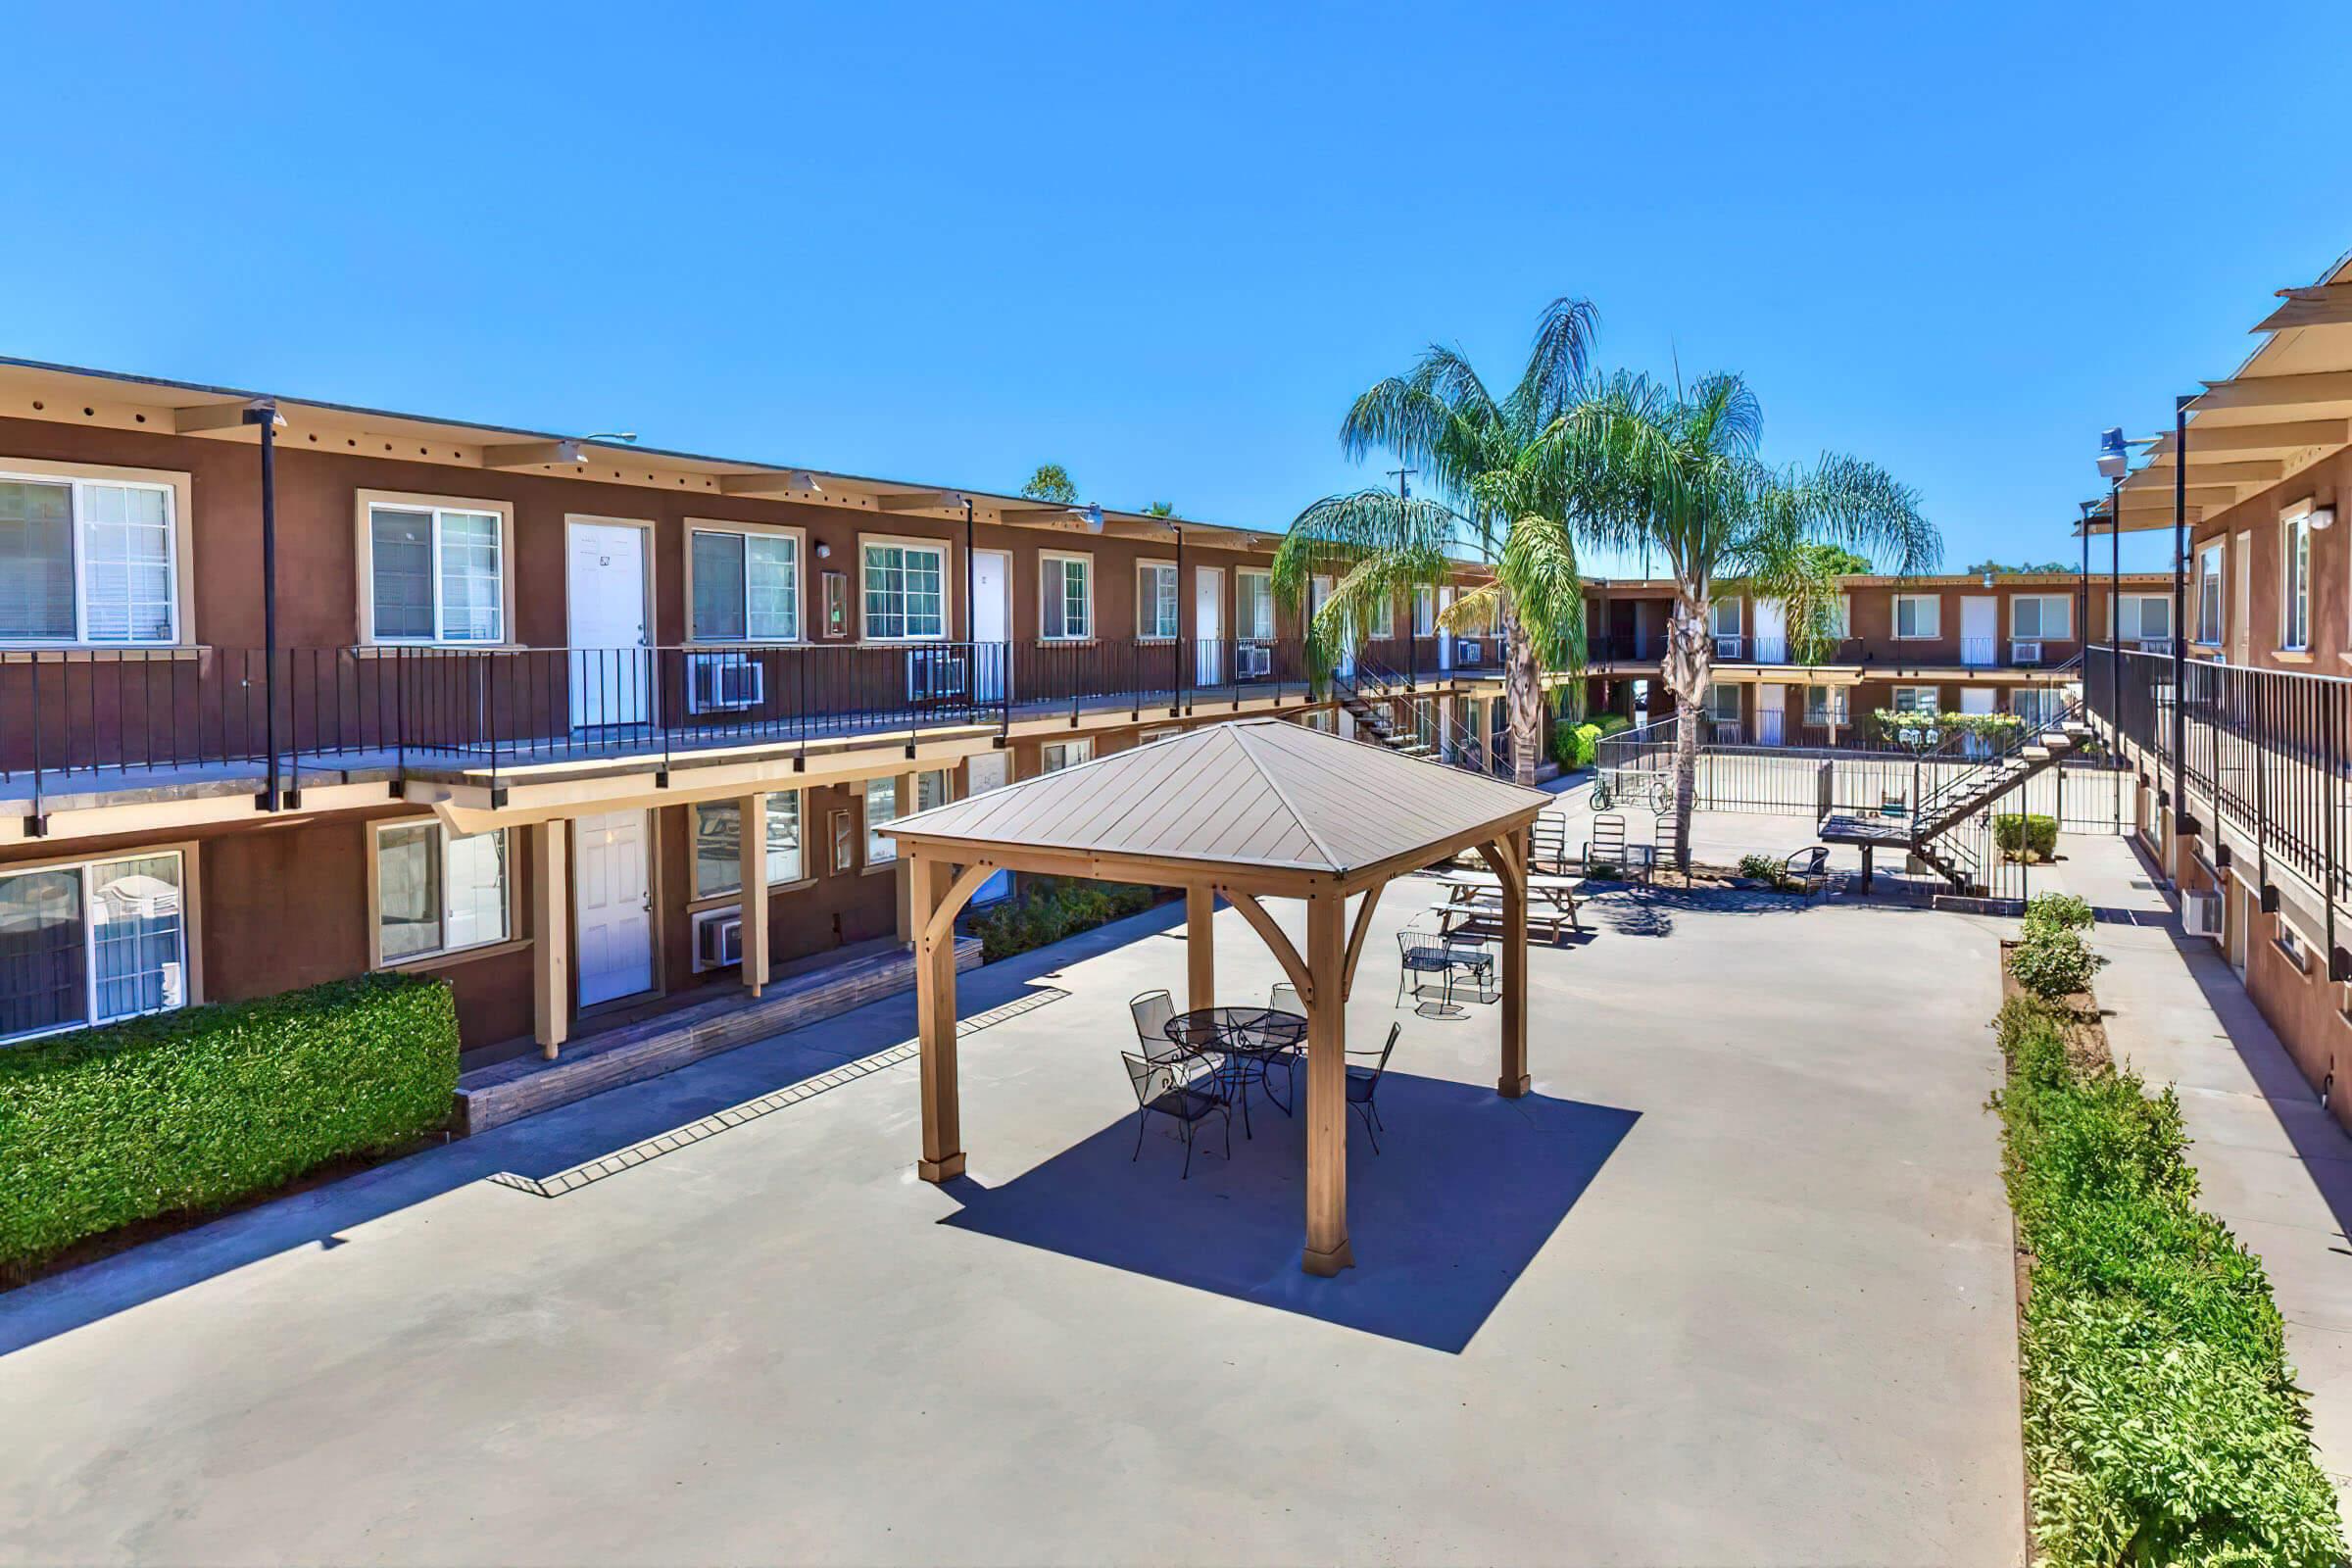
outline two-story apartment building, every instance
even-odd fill
[[[1840,638],[1815,664],[1804,664],[1793,647],[1783,606],[1733,584],[1709,606],[1715,668],[1706,703],[1709,738],[1715,744],[1840,746],[1867,739],[1867,716],[1879,710],[2015,712],[2036,721],[2052,714],[2083,644],[2079,632],[2081,576],[2069,572],[1898,576],[1855,574],[1842,578]],[[1593,581],[1588,592],[1588,646],[1595,709],[1627,710],[1634,680],[1648,680],[1651,717],[1670,711],[1673,698],[1657,680],[1675,593],[1670,580]],[[2166,647],[2172,595],[2169,575],[2133,573],[2122,582],[2121,614],[2128,641]],[[2109,581],[2097,577],[2089,603],[2093,638],[2101,638],[2113,613]]]
[[[263,995],[385,966],[438,971],[452,982],[467,1046],[534,1039],[547,1054],[598,1021],[740,984],[757,992],[779,965],[899,935],[904,896],[886,822],[902,812],[1136,743],[1162,728],[1272,712],[1330,726],[1342,720],[1309,687],[1298,619],[1276,606],[1269,574],[1274,533],[750,462],[22,362],[0,362],[0,1042],[206,1000]],[[1395,662],[1427,667],[1418,688],[1445,693],[1457,643],[1397,624]]]

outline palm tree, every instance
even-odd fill
[[[1872,464],[1833,453],[1810,466],[1778,469],[1760,459],[1761,405],[1742,379],[1727,373],[1706,378],[1683,395],[1638,376],[1620,375],[1597,387],[1553,426],[1545,456],[1586,542],[1620,552],[1643,550],[1662,558],[1676,585],[1663,674],[1684,720],[1677,725],[1674,837],[1678,866],[1688,875],[1695,769],[1702,733],[1695,719],[1710,681],[1714,650],[1707,616],[1715,591],[1733,581],[1785,605],[1793,653],[1801,663],[1819,663],[1838,640],[1838,555],[1819,546],[1872,549],[1894,558],[1899,575],[1929,568],[1940,554],[1939,535],[1920,513],[1916,494]]]
[[[1565,477],[1551,461],[1553,429],[1584,398],[1596,313],[1588,301],[1561,297],[1543,312],[1524,372],[1506,396],[1494,397],[1460,351],[1433,345],[1404,375],[1383,379],[1356,399],[1341,429],[1342,448],[1351,460],[1384,449],[1423,475],[1436,497],[1410,497],[1372,487],[1316,501],[1295,519],[1273,562],[1275,593],[1293,610],[1307,602],[1315,578],[1330,576],[1333,588],[1308,624],[1309,661],[1321,676],[1356,642],[1378,608],[1417,589],[1443,587],[1466,555],[1490,565],[1495,580],[1457,598],[1444,618],[1450,630],[1478,626],[1499,612],[1506,645],[1504,698],[1517,781],[1532,785],[1541,746],[1544,667],[1583,667],[1583,596],[1567,515]]]

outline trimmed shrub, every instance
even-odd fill
[[[1739,872],[1741,877],[1760,882],[1777,889],[1787,880],[1787,869],[1784,860],[1769,854],[1751,853],[1742,856],[1739,863]]]
[[[2004,1120],[2004,1174],[2023,1244],[2034,1260],[2021,1342],[2031,1498],[2040,1557],[2057,1568],[2132,1563],[2272,1564],[2319,1568],[2344,1555],[2332,1490],[2310,1451],[2308,1402],[2284,1361],[2282,1326],[2261,1266],[2217,1219],[2193,1207],[2196,1185],[2179,1104],[2170,1089],[2151,1099],[2134,1073],[2077,1067],[2066,1051],[2064,1014],[2028,997],[2005,1004],[1995,1024],[2007,1060],[2007,1083],[1995,1102]]]
[[[1048,945],[1062,938],[1149,908],[1158,900],[1156,889],[1147,886],[1041,877],[1029,884],[1020,899],[974,916],[970,924],[983,943],[983,961],[993,961]]]
[[[1603,733],[1598,724],[1584,723],[1572,726],[1562,724],[1553,730],[1553,756],[1564,769],[1572,770],[1593,766],[1597,758],[1597,744]]]
[[[2078,931],[2067,928],[2029,924],[2010,956],[2010,970],[2021,985],[2041,999],[2052,1000],[2088,990],[2092,978],[2107,960],[2090,950]]]
[[[2009,858],[2024,858],[2046,862],[2055,858],[2058,823],[2053,816],[2020,813],[1995,813],[1993,820],[1996,846]]]
[[[269,1191],[335,1158],[387,1151],[445,1124],[457,1080],[459,1035],[452,993],[445,981],[381,973],[247,1002],[212,1004],[129,1020],[0,1049],[0,1269],[22,1270],[83,1239],[156,1216],[200,1212]]]
[[[2088,930],[2095,922],[2094,911],[2086,901],[2077,896],[2063,893],[2042,893],[2028,900],[2023,918],[2028,929]]]

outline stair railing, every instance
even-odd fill
[[[2018,734],[1999,750],[1925,791],[1914,789],[1913,822],[1922,843],[1950,825],[1932,826],[1957,803],[1968,799],[2018,759],[2026,748],[2039,744],[2044,736],[2082,718],[2083,707],[2081,697],[2068,700],[2057,714],[2034,725],[2021,725]],[[2051,672],[2057,676],[2080,664],[2080,655]]]

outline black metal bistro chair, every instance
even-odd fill
[[[1308,1017],[1308,1010],[1301,1001],[1295,985],[1287,981],[1275,983],[1269,992],[1269,1010]],[[1307,1045],[1304,1033],[1287,1054],[1283,1061],[1286,1071],[1286,1089],[1290,1096],[1292,1103],[1296,1104],[1296,1073],[1304,1063]]]
[[[1346,1069],[1347,1103],[1362,1118],[1375,1154],[1381,1152],[1376,1131],[1385,1129],[1376,1107],[1376,1094],[1390,1057],[1398,1041],[1401,1025],[1393,1024],[1384,1046],[1376,1053],[1351,1054],[1373,1057],[1369,1065],[1348,1064]]]
[[[1153,1062],[1134,1054],[1122,1053],[1139,1107],[1139,1139],[1130,1162],[1139,1159],[1146,1130],[1154,1113],[1177,1121],[1185,1147],[1185,1159],[1180,1179],[1187,1179],[1198,1128],[1210,1114],[1224,1118],[1226,1158],[1231,1158],[1230,1134],[1231,1116],[1229,1107],[1219,1095],[1180,1079],[1178,1068],[1170,1062]]]
[[[1427,976],[1438,975],[1442,991],[1441,1008],[1449,1014],[1453,1004],[1454,975],[1467,972],[1475,977],[1492,972],[1493,956],[1471,938],[1447,934],[1441,915],[1424,914],[1412,917],[1398,933],[1400,956],[1399,984],[1395,1005],[1401,1006],[1408,985],[1418,1003],[1424,992]]]
[[[1166,1027],[1175,1015],[1171,994],[1163,989],[1139,994],[1130,1000],[1131,1014],[1138,1036],[1140,1053],[1154,1063],[1174,1064],[1184,1061],[1189,1054],[1171,1040]]]
[[[1827,846],[1818,845],[1794,852],[1785,858],[1783,874],[1785,881],[1799,888],[1809,900],[1825,890],[1828,884],[1830,852]]]

